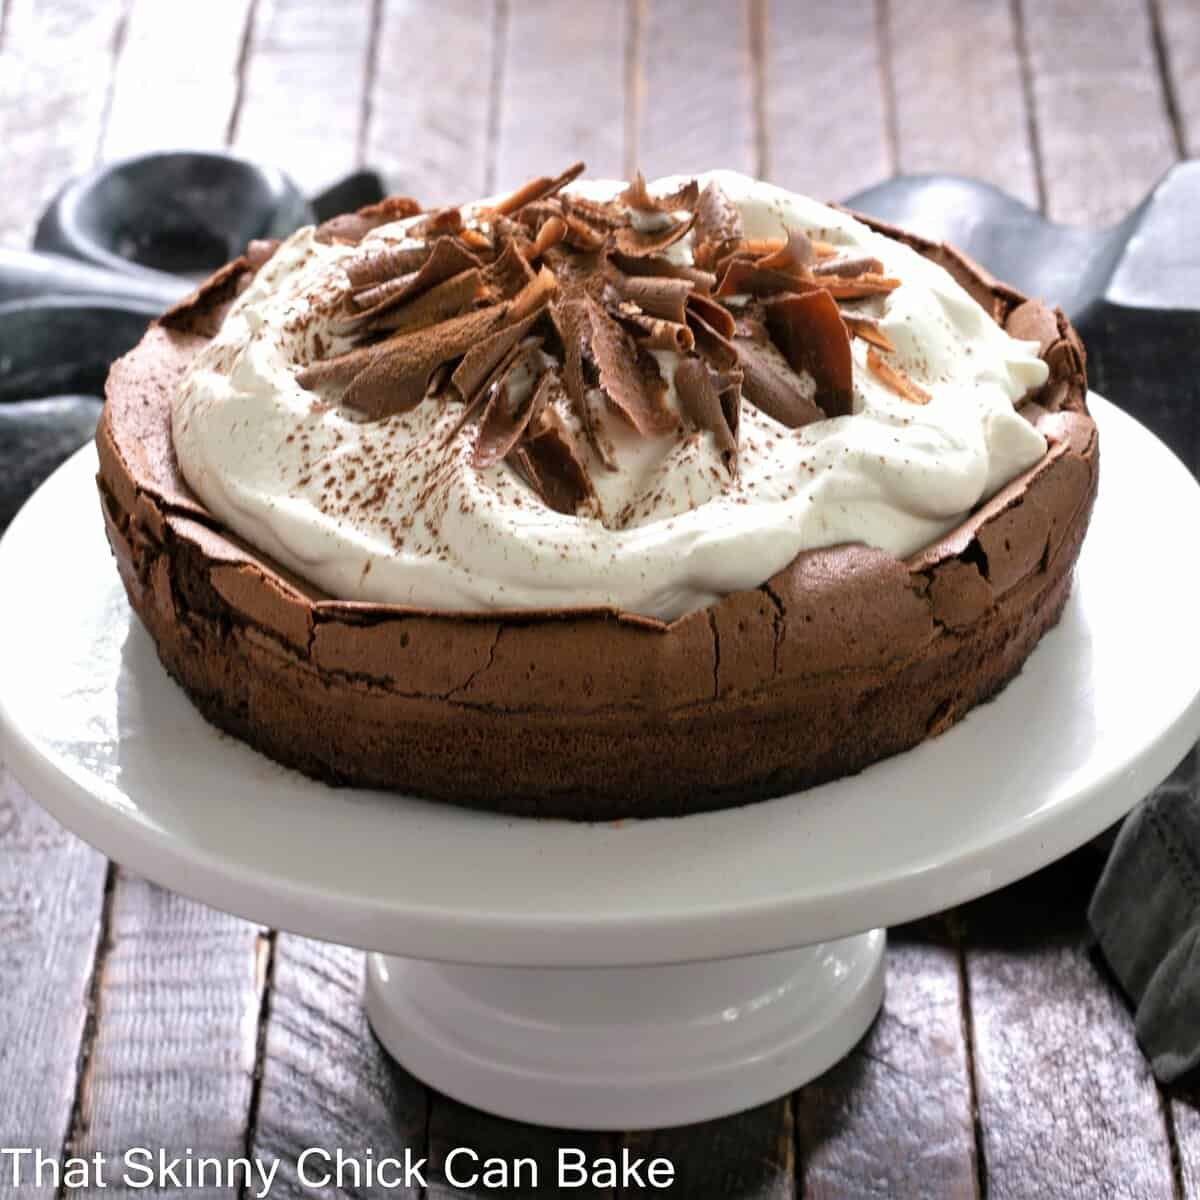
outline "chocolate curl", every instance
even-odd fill
[[[522,437],[533,415],[547,405],[555,385],[561,390],[553,371],[544,371],[536,382],[514,394],[511,382],[512,374],[523,366],[533,370],[539,362],[541,338],[534,338],[524,341],[494,385],[482,417],[473,455],[473,464],[478,469],[489,467],[505,458]]]
[[[635,304],[646,314],[682,325],[686,320],[685,310],[686,302],[696,286],[691,280],[629,276],[612,267],[607,275],[622,298]]]
[[[558,279],[548,267],[543,266],[533,278],[529,280],[511,302],[509,318],[515,321],[521,320],[529,314],[539,311],[546,306],[558,290]]]
[[[877,319],[866,314],[852,313],[842,309],[841,315],[851,334],[882,350],[893,352],[896,348],[888,336],[881,328]]]
[[[354,323],[364,324],[373,322],[383,314],[416,297],[460,272],[481,266],[479,259],[453,238],[443,237],[434,242],[432,252],[416,273],[396,281],[395,285],[388,283],[364,293],[356,299],[365,305],[369,297],[377,297],[354,318]]]
[[[366,329],[370,332],[386,331],[396,333],[421,329],[458,315],[474,302],[486,294],[482,272],[476,267],[454,276],[400,307],[386,312],[376,319],[367,322]]]
[[[431,239],[437,236],[458,234],[464,229],[462,213],[458,208],[449,207],[436,210],[409,226],[406,232],[408,236],[420,239]]]
[[[694,292],[687,300],[687,310],[690,315],[699,316],[705,323],[726,339],[733,337],[735,330],[735,321],[728,309],[709,297]]]
[[[731,250],[743,239],[743,224],[739,210],[715,182],[707,185],[700,195],[696,211],[694,263],[701,269],[710,267]]]
[[[694,211],[699,201],[699,188],[698,181],[693,179],[674,192],[660,196],[649,195],[643,173],[638,170],[629,186],[616,197],[617,202],[641,212],[671,212],[683,210]]]
[[[716,287],[717,277],[713,273],[685,264],[675,263],[664,257],[653,256],[642,258],[623,256],[618,253],[613,255],[612,261],[625,275],[670,278],[690,281],[698,291],[709,292]]]
[[[786,240],[779,248],[770,252],[758,260],[758,265],[763,268],[780,270],[786,273],[794,273],[807,271],[816,258],[816,253],[811,239],[806,232],[798,228],[788,229]]]
[[[567,231],[566,223],[562,218],[556,215],[551,215],[538,229],[535,239],[523,254],[529,262],[540,257],[551,247],[563,240]]]
[[[426,244],[411,246],[393,246],[384,244],[367,253],[361,253],[349,261],[344,268],[352,288],[356,293],[388,282],[400,276],[415,273],[431,255],[432,247]]]
[[[800,295],[788,295],[769,302],[766,307],[767,327],[774,342],[795,371],[806,371],[815,379],[817,386],[816,401],[828,416],[850,415],[852,408],[852,360],[849,334],[834,299],[825,291],[819,290]]]
[[[414,216],[421,212],[421,204],[409,197],[393,196],[361,209],[354,213],[340,214],[323,223],[316,228],[314,236],[317,241],[326,244],[338,242],[351,244],[359,242],[364,236],[375,228]]]
[[[734,346],[723,333],[714,328],[700,313],[689,306],[688,321],[693,331],[697,351],[712,365],[719,370],[726,371],[734,369],[738,364],[738,355]]]
[[[882,275],[885,268],[880,260],[868,255],[856,255],[852,257],[832,259],[817,264],[813,269],[814,276],[835,276],[845,278],[854,278],[865,274]]]
[[[683,237],[693,226],[696,220],[696,214],[691,214],[687,218],[661,230],[653,231],[640,231],[630,227],[619,228],[615,233],[614,244],[617,252],[627,257],[638,258],[660,254]]]
[[[606,231],[597,229],[574,213],[568,212],[562,218],[566,227],[564,237],[567,244],[581,250],[590,252],[600,250],[605,244],[608,236]]]
[[[573,436],[555,407],[549,404],[540,410],[530,422],[524,442],[513,451],[509,458],[547,506],[558,512],[573,516],[583,504],[593,501],[595,493]]]
[[[898,278],[882,276],[872,273],[865,273],[854,278],[844,279],[837,277],[821,277],[815,281],[834,299],[843,300],[860,299],[891,292],[900,286],[901,282]]]
[[[444,363],[465,353],[478,342],[487,337],[506,319],[505,306],[498,305],[467,313],[427,329],[399,335],[361,351],[356,351],[310,368],[297,377],[303,386],[325,381],[333,370],[345,370],[345,361],[363,355],[348,387],[342,397],[342,404],[375,419],[412,411],[424,398],[435,370]]]
[[[486,268],[485,275],[486,282],[499,299],[510,299],[520,292],[536,276],[525,256],[520,252],[513,237],[504,237],[502,250],[493,263]]]
[[[713,434],[728,469],[734,475],[737,465],[741,378],[741,372],[715,373],[700,358],[683,358],[676,368],[674,378],[676,391],[682,411],[699,428]]]
[[[738,322],[738,333],[734,342],[743,376],[742,393],[755,407],[788,428],[798,428],[826,418],[826,413],[803,388],[802,381],[783,356],[769,341],[765,327],[754,321]]]
[[[886,386],[908,402],[923,406],[928,404],[932,398],[930,394],[910,379],[898,368],[884,361],[874,349],[869,346],[866,358],[867,366]]]
[[[612,404],[643,437],[663,436],[678,427],[677,417],[665,403],[667,388],[652,357],[640,349],[620,326],[599,304],[589,298],[586,304],[591,329],[590,349],[599,371],[600,383]]]
[[[797,276],[778,269],[764,267],[758,262],[741,258],[734,258],[729,260],[715,295],[721,297],[738,294],[765,296],[788,292],[800,292],[812,290],[816,285]]]
[[[681,353],[688,353],[694,348],[695,340],[693,332],[686,324],[670,321],[640,313],[630,313],[618,312],[620,319],[637,330],[639,344],[650,350],[666,350]]]
[[[585,168],[584,162],[577,162],[557,177],[540,177],[527,183],[493,206],[493,211],[501,215],[510,216],[516,213],[527,204],[544,199],[555,194],[581,174]]]
[[[535,311],[511,324],[495,331],[471,347],[451,376],[451,382],[468,406],[484,391],[489,378],[532,327],[540,313]]]
[[[602,235],[628,225],[628,216],[612,203],[596,201],[586,197],[564,194],[556,200],[565,215],[574,217],[593,227]]]

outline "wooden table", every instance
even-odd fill
[[[1200,146],[1200,7],[1195,0],[1012,0],[831,0],[688,4],[685,0],[205,0],[4,0],[0,13],[0,238],[24,246],[45,200],[65,178],[99,159],[175,144],[231,147],[279,164],[313,190],[363,162],[387,169],[397,188],[432,202],[472,197],[585,158],[594,174],[657,173],[723,164],[836,198],[899,171],[952,170],[993,181],[1064,222],[1107,223],[1125,212],[1168,165]],[[388,1060],[368,1033],[360,1002],[361,955],[259,927],[194,904],[123,872],[62,830],[7,776],[0,787],[0,1145],[118,1156],[129,1144],[289,1158],[311,1145],[393,1154],[408,1145],[437,1163],[450,1146],[549,1158],[558,1144],[651,1151],[675,1160],[681,1196],[1200,1196],[1200,1115],[1192,1098],[1157,1087],[1136,1047],[1128,1013],[1084,948],[1083,909],[1103,857],[1094,847],[997,896],[895,932],[883,1015],[850,1059],[791,1097],[707,1127],[615,1137],[534,1130],[490,1118],[430,1092]],[[1163,787],[1181,793],[1197,788],[1195,755]],[[271,1195],[301,1194],[289,1161]],[[431,1177],[428,1196],[462,1195]]]

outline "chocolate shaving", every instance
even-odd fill
[[[451,383],[468,404],[476,398],[485,383],[510,352],[527,334],[539,315],[535,312],[490,334],[469,349],[451,376]]]
[[[641,350],[621,327],[590,297],[585,303],[590,329],[590,350],[598,368],[600,383],[612,404],[641,435],[649,437],[667,434],[677,427],[677,418],[665,402],[667,387],[648,352]]]
[[[686,322],[685,305],[696,285],[689,280],[664,278],[648,276],[643,277],[629,276],[612,267],[608,276],[622,298],[635,304],[647,314],[680,324]]]
[[[405,232],[406,236],[416,239],[427,239],[440,236],[458,234],[464,229],[462,213],[458,208],[449,207],[437,210],[428,214],[408,227]]]
[[[849,333],[833,298],[823,289],[800,295],[789,295],[770,301],[766,306],[766,323],[772,339],[794,371],[806,371],[817,383],[816,401],[829,417],[848,415],[852,412],[852,362]]]
[[[803,280],[793,274],[777,269],[764,267],[761,263],[741,258],[734,258],[729,260],[715,295],[719,298],[737,294],[764,296],[787,292],[798,292],[812,290],[815,284]]]
[[[687,300],[687,309],[690,316],[698,316],[711,328],[724,338],[731,338],[735,331],[735,319],[728,309],[711,298],[702,294],[694,292]]]
[[[666,350],[684,354],[688,353],[694,348],[695,342],[694,334],[686,323],[671,321],[641,313],[631,313],[619,312],[620,319],[625,323],[634,327],[637,332],[639,344],[650,350]]]
[[[710,267],[732,249],[743,237],[743,225],[740,211],[714,181],[705,187],[698,200],[695,217],[695,240],[694,263],[702,269]]]
[[[788,229],[786,240],[779,248],[768,253],[757,262],[759,266],[766,269],[775,269],[790,273],[809,269],[816,256],[812,240],[805,231],[798,228]]]
[[[556,200],[564,214],[573,216],[591,226],[602,235],[626,226],[628,222],[627,216],[616,208],[612,203],[596,201],[586,197],[564,194]]]
[[[696,218],[694,214],[685,219],[655,231],[640,231],[631,227],[620,228],[616,232],[614,242],[617,252],[627,257],[636,258],[659,254],[678,241],[692,228]]]
[[[419,295],[459,273],[480,266],[480,260],[453,237],[440,237],[434,242],[432,252],[419,269],[411,275],[402,277],[395,286],[383,283],[356,298],[365,306],[354,320],[361,324],[371,324],[382,314]],[[368,306],[366,302],[370,296],[376,297]]]
[[[503,250],[485,272],[486,283],[498,299],[510,299],[535,278],[535,273],[529,264],[527,258],[518,248],[513,238],[507,236],[503,241]]]
[[[713,372],[706,363],[696,358],[683,358],[677,366],[674,377],[675,388],[684,414],[699,428],[713,434],[730,473],[736,473],[740,416],[741,374],[737,371],[723,373]]]
[[[693,331],[697,350],[717,370],[728,371],[739,365],[737,350],[729,339],[710,324],[701,314],[703,310],[693,308],[689,305],[688,322]]]
[[[623,256],[618,253],[612,256],[613,263],[626,275],[661,277],[690,281],[700,291],[710,291],[716,286],[717,277],[710,272],[701,270],[689,265],[676,263],[666,258],[654,256],[640,258]]]
[[[842,309],[840,313],[852,336],[856,336],[869,344],[890,352],[895,351],[895,346],[879,324],[878,319],[861,313],[855,313]]]
[[[695,178],[689,181],[674,192],[658,196],[652,196],[648,192],[644,175],[639,170],[630,185],[616,197],[618,202],[640,212],[673,212],[683,210],[694,211],[699,201],[699,186]]]
[[[368,253],[361,253],[346,264],[344,268],[353,290],[357,292],[383,284],[400,276],[416,272],[431,255],[432,249],[428,244],[409,246],[390,245],[383,243]]]
[[[546,198],[555,194],[581,174],[584,169],[584,163],[578,161],[557,177],[540,177],[524,185],[496,204],[491,207],[498,214],[510,216],[518,212],[526,205]]]
[[[417,406],[425,396],[435,369],[450,360],[464,354],[479,341],[489,336],[505,319],[505,307],[497,305],[467,313],[424,330],[398,335],[363,351],[356,351],[318,365],[329,370],[341,363],[343,371],[348,366],[354,368],[353,377],[342,398],[342,404],[375,419],[409,411]],[[322,379],[312,380],[311,369],[297,376],[303,387]],[[347,362],[359,353],[366,357],[351,363]]]
[[[865,274],[882,275],[885,268],[879,259],[866,255],[856,255],[851,257],[826,260],[816,265],[813,269],[814,276],[836,276],[844,278],[860,277]]]
[[[375,228],[414,216],[421,212],[421,204],[409,197],[394,196],[388,197],[376,204],[364,207],[356,212],[338,215],[317,226],[314,236],[317,241],[327,244],[338,242],[354,244]]]
[[[572,515],[583,505],[594,500],[594,491],[574,438],[556,407],[547,404],[531,419],[525,439],[512,453],[511,457],[518,469],[547,506],[557,512]]]
[[[804,387],[802,379],[790,366],[779,350],[771,344],[765,327],[757,322],[738,322],[738,335],[734,341],[743,375],[743,395],[757,408],[788,428],[798,428],[826,418],[826,414]]]
[[[366,328],[373,332],[382,331],[397,333],[424,328],[462,313],[469,305],[485,296],[486,292],[482,272],[477,268],[472,268],[449,278],[416,298],[398,308],[392,308],[366,323]]]
[[[900,280],[892,277],[881,276],[873,273],[865,273],[854,278],[824,277],[818,281],[822,289],[829,293],[835,299],[845,300],[865,298],[890,292],[900,286]]]
[[[545,221],[541,225],[537,232],[535,239],[525,251],[524,256],[527,260],[533,260],[540,257],[551,247],[563,240],[567,231],[566,223],[562,218],[556,215],[552,215]]]
[[[475,468],[486,468],[505,458],[521,438],[534,414],[545,406],[556,384],[554,373],[550,370],[544,371],[534,384],[515,392],[511,385],[511,378],[514,372],[523,367],[533,371],[539,363],[541,338],[524,340],[496,382],[482,416],[473,455]]]
[[[901,370],[882,359],[873,347],[868,347],[866,359],[868,368],[888,387],[904,399],[916,405],[927,405],[933,397],[929,393],[907,377]]]

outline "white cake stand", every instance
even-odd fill
[[[1101,495],[1065,616],[1002,695],[941,737],[848,780],[744,808],[680,819],[588,825],[498,817],[386,794],[332,790],[280,767],[207,726],[160,667],[151,642],[129,610],[100,527],[90,448],[73,457],[29,502],[0,546],[0,728],[3,753],[16,776],[62,822],[121,863],[184,894],[266,924],[371,950],[367,1005],[377,1035],[403,1065],[449,1096],[508,1117],[565,1127],[630,1128],[697,1122],[759,1103],[802,1084],[841,1058],[867,1028],[882,999],[884,927],[964,901],[1040,868],[1105,829],[1164,777],[1200,734],[1200,560],[1179,546],[1200,528],[1200,486],[1149,432],[1099,398],[1092,398],[1104,445]]]

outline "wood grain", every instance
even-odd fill
[[[950,172],[969,175],[994,183],[1037,208],[1039,197],[1011,6],[984,0],[889,0],[886,28],[894,92],[898,169],[905,173]]]
[[[426,1089],[393,1062],[370,1032],[362,1002],[364,959],[362,952],[281,934],[276,945],[257,1108],[250,1136],[254,1154],[281,1162],[272,1196],[339,1195],[334,1187],[307,1190],[300,1185],[296,1159],[309,1147],[343,1148],[349,1156],[401,1157],[408,1146],[418,1158],[424,1154],[427,1119]],[[402,1200],[419,1196],[418,1188],[369,1188],[363,1178],[359,1187],[344,1189],[358,1195],[388,1195]],[[308,1179],[329,1170],[329,1164],[312,1159]]]
[[[0,55],[0,144],[4,149],[4,186],[0,194],[0,241],[10,245],[28,245],[36,219],[47,201],[66,179],[95,163],[106,119],[113,66],[123,27],[124,0],[10,0],[6,14],[4,47]]]
[[[428,205],[459,202],[481,195],[489,185],[495,55],[501,53],[497,0],[388,0],[383,6],[366,137],[366,161],[384,170],[394,191],[413,195]]]
[[[788,1097],[723,1119],[675,1129],[629,1134],[624,1140],[632,1153],[647,1158],[662,1157],[675,1164],[676,1193],[683,1196],[735,1196],[742,1200],[790,1200],[797,1195],[795,1168],[795,1146],[792,1099]],[[622,1192],[622,1196],[646,1195],[642,1190]]]
[[[802,1192],[805,1197],[906,1196],[972,1197],[977,1193],[971,1086],[963,1025],[958,956],[935,922],[900,930],[890,939],[886,996],[881,1014],[863,1042],[844,1060],[795,1096]]]
[[[110,113],[100,156],[109,159],[166,147],[213,149],[223,147],[240,86],[239,65],[252,0],[211,0],[204,4],[163,4],[157,0],[137,0],[131,11],[114,80]]]
[[[68,1152],[87,1157],[99,1151],[115,1162],[129,1146],[160,1148],[178,1155],[189,1147],[197,1154],[223,1158],[243,1156],[254,1069],[263,979],[259,951],[261,932],[256,926],[221,914],[127,874],[119,873],[111,904],[109,952],[100,960],[96,989],[97,1021],[78,1095],[78,1124]],[[187,1194],[221,1196],[236,1194],[219,1188],[196,1188]],[[121,1194],[115,1180],[111,1181],[103,1196]]]
[[[821,198],[842,199],[893,174],[894,166],[888,144],[884,69],[880,54],[875,4],[868,0],[817,0],[804,6],[786,0],[768,0],[763,41],[765,76],[765,176],[777,184]]]
[[[322,0],[259,0],[255,13],[242,95],[231,142],[237,151],[285,169],[306,191],[314,191],[355,168],[360,161],[364,102],[372,29],[372,0],[343,0],[335,5]]]
[[[1028,51],[1035,107],[1034,115],[1044,174],[1048,216],[1071,223],[1103,225],[1124,216],[1175,159],[1173,139],[1154,52],[1147,7],[1122,0],[1094,0],[1087,4],[1046,4],[1017,0]]]
[[[76,1087],[79,1050],[88,1012],[89,984],[100,932],[106,870],[105,859],[65,831],[35,803],[10,774],[0,765],[0,977],[3,987],[0,1017],[0,1145],[39,1147],[56,1156],[68,1132]],[[11,1178],[0,1174],[0,1197],[53,1194],[53,1189],[13,1188]]]
[[[967,972],[974,1032],[978,1096],[989,1197],[1074,1196],[1142,1197],[1172,1195],[1172,1168],[1167,1132],[1155,1084],[1135,1042],[1131,1018],[1117,994],[1083,950],[1083,910],[1102,862],[1082,851],[1022,883],[975,903],[967,909]]]
[[[1200,155],[1200,5],[1193,0],[1150,0],[1151,17],[1157,22],[1167,76],[1167,84],[1178,124],[1178,135],[1182,151],[1187,156]]]
[[[725,167],[753,174],[758,172],[757,133],[754,112],[755,87],[750,0],[699,6],[683,0],[645,0],[636,75],[637,118],[634,158],[648,178]]]
[[[599,0],[583,5],[565,5],[555,0],[525,0],[511,6],[505,38],[495,175],[496,190],[504,190],[535,176],[555,173],[580,158],[594,177],[621,178],[625,176],[625,79],[629,5],[626,0]]]

